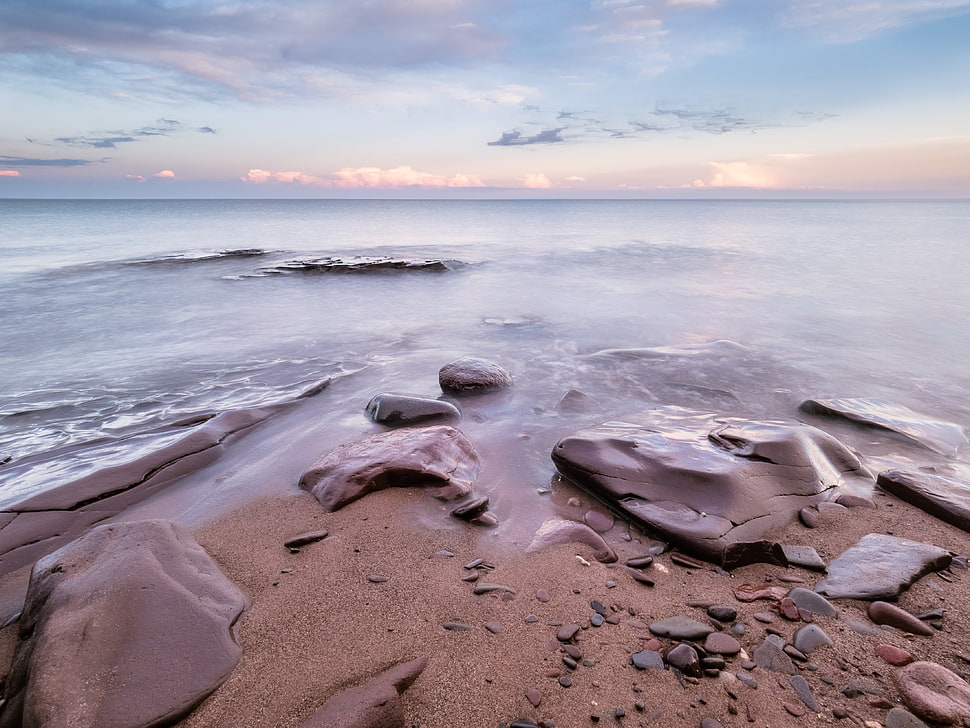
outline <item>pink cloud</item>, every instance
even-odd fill
[[[533,189],[549,189],[552,187],[552,183],[546,175],[542,173],[533,173],[527,174],[520,180],[522,187]]]
[[[16,170],[0,170],[0,177],[21,177],[21,173]]]
[[[175,173],[170,170],[161,170],[152,176],[156,178],[169,179],[175,179]]]
[[[444,188],[485,187],[485,183],[477,176],[458,173],[450,176],[433,174],[416,170],[409,166],[401,166],[390,169],[383,169],[376,167],[343,168],[324,176],[312,175],[297,171],[281,172],[272,172],[260,169],[252,169],[240,180],[256,184],[276,183],[290,183],[328,188],[390,188],[413,187]]]

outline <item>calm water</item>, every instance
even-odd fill
[[[550,443],[585,422],[557,420],[551,415],[560,394],[574,387],[594,396],[615,414],[669,403],[734,414],[793,418],[800,399],[810,396],[883,396],[924,413],[970,425],[970,285],[970,202],[535,201],[0,201],[0,461],[0,505],[68,477],[56,467],[24,469],[23,458],[47,452],[54,463],[69,448],[107,436],[121,439],[187,415],[282,400],[326,375],[346,375],[322,397],[320,444],[340,442],[372,427],[360,412],[371,394],[386,390],[437,396],[436,369],[459,355],[482,355],[505,365],[517,377],[516,393],[467,419],[462,428],[486,450],[502,451],[510,437],[527,442],[514,477],[548,482]],[[272,273],[281,264],[331,255],[460,260],[451,270],[352,274]],[[586,356],[601,349],[689,344],[724,339],[748,348],[730,356],[666,358],[629,362]],[[514,476],[493,465],[494,483]]]

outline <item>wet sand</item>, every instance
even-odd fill
[[[687,606],[702,601],[735,606],[747,631],[738,639],[749,657],[771,629],[789,640],[801,623],[783,620],[772,601],[739,602],[731,591],[743,583],[811,587],[822,575],[799,568],[752,564],[727,574],[675,565],[666,553],[645,570],[657,585],[640,585],[621,570],[594,561],[587,547],[560,546],[541,553],[525,553],[526,544],[505,541],[499,532],[479,529],[451,520],[445,507],[413,488],[375,492],[335,513],[327,513],[307,494],[260,499],[202,525],[196,537],[253,601],[239,631],[244,657],[228,680],[179,726],[296,726],[340,690],[361,683],[394,663],[426,655],[429,665],[402,698],[409,727],[495,726],[524,718],[565,727],[598,724],[696,726],[706,717],[725,724],[768,726],[833,723],[844,709],[850,716],[840,722],[884,721],[888,709],[899,702],[890,677],[895,670],[873,652],[878,644],[891,644],[910,651],[915,659],[935,661],[968,678],[970,665],[958,655],[970,652],[970,607],[966,599],[967,571],[926,576],[902,596],[898,605],[915,614],[943,607],[942,628],[931,637],[915,637],[868,622],[865,601],[835,600],[839,617],[814,619],[836,644],[820,648],[797,666],[818,700],[818,715],[806,711],[784,675],[755,667],[756,690],[738,681],[745,654],[729,658],[722,676],[680,679],[670,670],[636,670],[629,658],[651,638],[647,624],[677,614],[709,623],[703,608]],[[875,494],[876,508],[855,508],[845,514],[823,517],[820,528],[810,530],[797,523],[775,536],[780,542],[813,545],[827,562],[868,533],[883,533],[930,542],[962,555],[968,553],[966,534],[888,495]],[[644,554],[653,542],[619,522],[605,536],[623,560]],[[496,593],[475,596],[464,566],[479,557],[496,567],[480,579],[516,589],[514,597]],[[565,669],[556,634],[562,622],[584,626],[575,641],[584,654],[576,671]],[[321,528],[329,529],[330,537],[292,553],[282,545],[289,536]],[[619,624],[589,625],[594,598],[619,617]],[[856,683],[878,692],[849,698],[841,692]],[[576,492],[575,519],[594,505]],[[445,630],[446,622],[461,622],[473,628],[463,632]],[[525,698],[531,688],[542,693],[538,708]],[[853,631],[853,622],[871,626],[873,635]],[[752,617],[757,612],[775,614],[768,625]],[[559,674],[571,677],[570,688],[559,685]],[[548,591],[549,602],[536,599],[538,589]],[[377,584],[370,576],[388,577]]]

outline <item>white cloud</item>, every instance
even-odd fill
[[[152,175],[152,176],[156,178],[167,179],[175,179],[176,175],[172,170],[166,170],[162,170]]]
[[[439,188],[454,188],[485,187],[484,182],[476,175],[458,173],[451,175],[437,175],[416,170],[409,166],[400,166],[389,169],[374,167],[343,168],[324,176],[313,175],[298,171],[274,172],[258,169],[251,169],[242,181],[256,184],[285,183],[332,188],[350,189],[359,188],[384,189],[408,187]]]
[[[817,29],[827,41],[835,43],[856,42],[898,28],[933,20],[960,15],[970,12],[970,0],[794,0],[783,16],[783,24],[789,27],[801,27]]]
[[[549,189],[552,187],[552,183],[546,175],[542,173],[530,173],[525,175],[520,181],[522,187],[530,189]]]

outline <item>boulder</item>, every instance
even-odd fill
[[[435,497],[444,500],[454,500],[469,495],[480,468],[480,460],[473,446],[460,431],[446,424],[422,428],[407,428],[380,432],[356,441],[339,446],[324,456],[303,474],[299,482],[300,487],[312,493],[328,512],[335,511],[369,493],[391,487],[423,487]]]
[[[806,400],[800,407],[803,411],[814,414],[842,417],[849,420],[893,431],[906,437],[933,451],[949,456],[955,455],[958,448],[968,442],[964,429],[959,425],[920,414],[908,408],[890,401],[878,398],[833,398]]]
[[[942,520],[966,531],[970,531],[970,485],[944,476],[903,469],[892,469],[880,473],[877,479],[877,484],[880,488]]]
[[[365,412],[375,422],[388,426],[403,426],[434,422],[441,422],[460,419],[461,414],[457,407],[450,403],[435,399],[401,394],[383,393],[375,396],[366,404]]]
[[[308,719],[300,724],[298,728],[406,728],[405,715],[399,696],[413,684],[425,667],[427,659],[422,657],[392,667],[361,685],[344,691],[329,700]]]
[[[694,555],[720,563],[729,545],[758,541],[765,532],[790,523],[802,508],[838,496],[848,485],[869,489],[873,478],[847,446],[820,430],[797,422],[755,421],[722,417],[676,407],[665,407],[624,422],[610,422],[561,439],[551,454],[559,472],[621,514]],[[775,559],[776,549],[763,549]]]
[[[238,620],[249,603],[184,527],[168,521],[153,520],[97,526],[84,536],[39,560],[33,569],[20,626],[19,639],[5,690],[0,727],[70,726],[74,728],[141,728],[171,724],[185,716],[227,678],[242,654],[235,633]]]
[[[442,367],[439,371],[439,383],[443,391],[451,395],[477,394],[510,388],[514,385],[511,375],[499,365],[484,359],[469,357],[462,357]]]
[[[948,669],[936,663],[925,661],[918,661],[903,667],[894,674],[894,682],[903,702],[910,711],[922,719],[946,725],[966,725],[970,717],[970,684]]]
[[[933,545],[887,535],[873,533],[865,536],[829,564],[827,577],[816,584],[815,591],[830,598],[852,598],[857,599],[895,601],[904,590],[928,573],[946,568],[951,562],[950,552]]]

